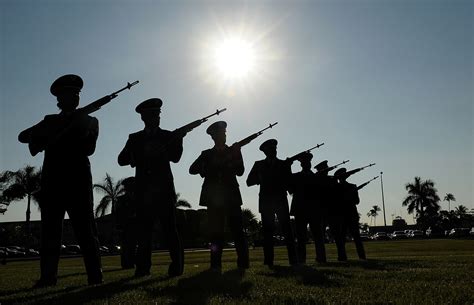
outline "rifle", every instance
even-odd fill
[[[371,163],[371,164],[349,171],[346,172],[345,175],[346,178],[349,177],[354,174],[368,167],[370,167],[374,165],[375,165],[375,163]]]
[[[291,162],[291,163],[298,159],[300,156],[306,153],[308,153],[314,149],[318,148],[324,145],[324,143],[321,143],[309,149],[299,153],[291,157],[286,159],[286,161]]]
[[[213,116],[218,115],[228,109],[224,108],[220,110],[219,110],[207,116],[192,122],[177,129],[173,131],[173,133],[181,135],[184,135],[208,120],[209,118]]]
[[[232,145],[233,148],[240,148],[248,144],[263,133],[265,130],[269,129],[278,124],[278,122],[274,122],[276,123],[271,124],[267,127],[237,142]]]
[[[81,108],[76,109],[73,114],[89,114],[94,112],[98,110],[103,106],[108,103],[113,99],[117,97],[119,93],[127,89],[132,89],[130,88],[139,83],[138,80],[132,83],[127,82],[126,86],[118,90],[95,101]],[[34,126],[31,127],[24,130],[19,134],[18,139],[21,143],[30,143],[33,130]],[[62,130],[54,137],[52,139],[47,145],[51,144],[55,142],[64,134],[69,130],[71,125],[68,125]]]
[[[200,119],[194,121],[181,127],[176,129],[172,132],[172,136],[168,142],[162,145],[155,150],[155,152],[159,154],[165,152],[168,148],[171,143],[179,139],[184,137],[187,133],[191,131],[195,128],[199,126],[203,123],[207,121],[210,117],[217,115],[227,110],[228,109],[224,108],[220,110],[219,110],[207,116]]]
[[[344,164],[350,161],[351,160],[346,160],[342,162],[332,166],[326,168],[321,171],[316,172],[318,173],[323,172],[327,172],[331,171],[335,169],[339,166]],[[316,167],[317,166],[313,167],[316,168]]]
[[[119,93],[127,89],[129,90],[135,85],[139,83],[138,79],[137,81],[136,81],[132,83],[127,82],[126,86],[116,91],[97,100],[83,107],[76,110],[77,111],[85,114],[89,114],[94,112],[98,110],[103,106],[108,103],[113,99],[117,97]]]
[[[377,176],[364,183],[358,186],[357,185],[357,190],[360,190],[361,189],[367,185],[372,181],[378,178],[380,176]]]

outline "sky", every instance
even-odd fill
[[[100,132],[95,153],[90,159],[94,183],[101,182],[107,172],[116,180],[135,174],[132,168],[118,166],[116,159],[130,134],[144,127],[134,108],[145,99],[158,97],[163,100],[161,128],[172,130],[225,107],[227,111],[203,124],[184,137],[184,154],[179,163],[172,165],[176,190],[197,209],[202,178],[188,174],[189,167],[202,151],[214,144],[205,131],[208,125],[217,120],[228,121],[227,138],[229,145],[275,122],[279,123],[242,149],[246,169],[239,181],[245,209],[249,208],[258,216],[258,187],[246,187],[245,180],[254,162],[265,157],[257,148],[264,140],[278,138],[278,156],[283,159],[323,142],[324,146],[314,151],[313,165],[327,159],[331,165],[349,159],[348,170],[375,162],[377,164],[349,178],[350,183],[360,184],[383,172],[383,187],[387,224],[397,215],[412,223],[413,218],[401,204],[406,195],[405,184],[414,180],[414,176],[433,180],[441,198],[447,193],[453,193],[457,201],[451,203],[451,209],[460,204],[473,208],[474,135],[473,112],[474,91],[473,2],[458,0],[429,0],[263,1],[48,1],[2,0],[0,4],[0,170],[16,170],[28,164],[41,167],[43,155],[31,156],[26,145],[17,142],[18,133],[41,120],[47,114],[58,113],[55,98],[49,91],[51,83],[62,74],[78,74],[85,80],[80,99],[83,106],[136,80],[141,82],[93,114],[100,121]],[[216,66],[216,49],[230,39],[246,42],[253,52],[253,65],[241,76],[226,74]],[[371,222],[366,215],[372,205],[382,206],[381,184],[378,178],[359,192],[361,202],[358,207],[363,222]],[[12,203],[0,222],[25,220],[26,201]],[[40,213],[33,207],[31,219],[40,219]],[[295,173],[301,169],[296,161],[292,168]],[[376,224],[383,225],[381,213]],[[447,210],[447,202],[441,202],[442,208]],[[95,194],[96,203],[101,197]]]

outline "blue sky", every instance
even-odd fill
[[[451,207],[461,204],[474,209],[473,182],[474,158],[473,93],[473,1],[263,1],[20,1],[1,1],[0,148],[0,170],[15,170],[27,164],[42,165],[42,155],[31,157],[26,146],[17,141],[18,132],[42,119],[47,114],[57,112],[55,99],[49,92],[50,84],[60,75],[72,73],[81,75],[85,84],[81,94],[81,106],[124,86],[127,81],[141,80],[139,84],[94,114],[100,120],[100,133],[96,151],[91,159],[94,181],[98,182],[108,173],[117,179],[132,175],[133,169],[118,166],[116,159],[129,134],[141,129],[143,125],[133,108],[140,102],[151,97],[163,98],[162,128],[174,129],[223,107],[229,108],[220,118],[228,122],[228,143],[233,143],[275,121],[280,123],[243,149],[246,170],[240,182],[245,206],[257,213],[258,189],[246,187],[245,180],[253,162],[264,157],[257,147],[268,138],[279,139],[279,157],[284,158],[322,142],[327,143],[314,153],[313,165],[327,158],[331,164],[350,158],[349,169],[373,162],[378,164],[350,178],[351,182],[360,184],[383,171],[387,221],[398,214],[412,221],[401,204],[405,194],[404,185],[416,176],[434,180],[441,198],[449,191],[458,199]],[[255,70],[246,77],[236,80],[223,79],[213,66],[211,50],[224,38],[235,35],[251,42],[258,55]],[[205,133],[207,123],[188,134],[184,142],[184,153],[180,162],[172,166],[177,191],[197,209],[202,178],[188,175],[188,168],[202,150],[211,147],[212,141]],[[373,204],[381,205],[380,179],[361,190],[359,210],[364,216]],[[0,221],[23,220],[26,203],[20,202],[11,205],[7,213],[0,216]],[[39,219],[39,213],[34,209],[32,219]],[[292,171],[300,170],[296,161]]]

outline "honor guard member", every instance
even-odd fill
[[[328,161],[325,160],[316,165],[317,170],[316,174],[317,188],[316,186],[317,200],[321,201],[324,213],[326,214],[326,224],[329,225],[330,232],[335,241],[338,253],[338,260],[343,261],[347,260],[344,249],[344,237],[342,221],[342,214],[337,185],[337,181],[334,177],[329,175],[329,170]]]
[[[290,192],[293,196],[290,213],[295,219],[295,223],[297,243],[298,262],[302,264],[306,264],[306,257],[307,229],[308,223],[315,243],[316,257],[316,262],[326,262],[326,257],[324,240],[323,221],[323,213],[320,201],[316,199],[316,178],[311,169],[311,162],[313,155],[307,151],[298,158],[301,165],[301,171],[297,173],[292,174],[290,185]]]
[[[245,269],[249,268],[249,258],[247,241],[243,229],[242,212],[241,210],[242,200],[238,182],[235,176],[242,176],[244,172],[244,165],[240,149],[232,147],[226,146],[226,130],[227,124],[223,121],[219,121],[210,125],[206,131],[212,138],[215,144],[213,148],[203,151],[199,157],[194,161],[189,170],[190,175],[194,175],[198,174],[204,178],[199,205],[208,207],[207,208],[211,247],[210,246],[211,269],[220,271],[222,265],[221,260],[224,243],[224,235],[226,222],[230,228],[231,233],[234,240],[237,254],[237,265],[239,269]]]
[[[135,186],[135,177],[129,177],[124,179],[121,183],[123,187],[124,193],[117,198],[117,202],[115,206],[116,220],[116,227],[120,234],[121,254],[121,263],[122,269],[132,269],[135,267],[137,242],[138,233],[137,228],[138,225],[136,213]]]
[[[157,98],[151,98],[139,104],[135,110],[140,115],[145,126],[143,130],[130,134],[125,146],[118,156],[118,165],[135,167],[137,217],[139,229],[137,256],[135,276],[139,277],[149,275],[151,266],[152,240],[153,223],[158,219],[166,239],[172,261],[168,269],[169,276],[178,276],[183,273],[184,263],[184,253],[177,230],[175,205],[176,199],[173,177],[170,166],[170,162],[177,163],[180,159],[183,151],[182,136],[175,136],[171,131],[160,129],[160,116],[162,104],[162,100]]]
[[[275,214],[278,218],[278,222],[281,226],[287,247],[289,262],[292,265],[297,265],[297,258],[293,232],[291,227],[287,194],[289,183],[291,176],[291,168],[289,163],[277,158],[277,140],[271,139],[261,143],[260,149],[266,156],[265,160],[256,161],[253,166],[247,178],[247,186],[260,185],[259,200],[259,211],[261,215],[264,237],[264,264],[272,267],[274,263],[274,252],[273,235],[275,231]]]
[[[88,277],[88,283],[92,285],[102,283],[102,273],[97,230],[93,214],[93,199],[91,169],[88,157],[94,153],[99,130],[98,120],[86,114],[76,111],[80,101],[79,93],[83,86],[83,81],[79,76],[70,74],[59,77],[51,86],[50,91],[57,98],[57,105],[60,110],[59,114],[46,115],[43,120],[34,126],[20,133],[19,138],[20,142],[29,144],[30,153],[34,156],[40,152],[44,151],[44,160],[42,169],[39,205],[41,209],[41,241],[40,262],[41,276],[35,287],[51,286],[56,284],[59,258],[60,254],[63,218],[67,211],[76,237],[84,257],[84,262]]]
[[[338,181],[338,191],[342,209],[342,225],[345,242],[345,235],[348,231],[353,239],[355,244],[358,256],[360,259],[365,260],[366,258],[364,247],[360,236],[359,223],[359,214],[357,210],[357,206],[360,202],[357,185],[347,182],[346,168],[340,168],[335,172],[334,176]],[[345,247],[343,247],[344,253],[343,258],[345,255]]]

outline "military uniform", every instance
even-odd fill
[[[123,269],[130,269],[135,267],[136,259],[136,252],[138,233],[137,229],[138,225],[136,213],[135,191],[134,193],[135,185],[135,177],[128,177],[121,182],[125,190],[124,194],[118,197],[115,207],[116,221],[116,227],[120,234],[121,254],[121,265]]]
[[[328,176],[328,161],[325,160],[316,165],[317,172],[315,173],[316,179],[316,184],[317,200],[321,203],[320,205],[323,217],[323,226],[329,225],[329,231],[334,239],[338,252],[338,260],[342,261],[347,259],[344,253],[344,243],[343,222],[341,201],[339,200],[339,196],[337,188],[337,180],[332,176]]]
[[[344,238],[347,232],[353,237],[357,252],[360,259],[366,259],[364,247],[360,236],[359,221],[359,216],[356,205],[360,203],[357,185],[348,183],[345,176],[346,172],[346,168],[342,168],[336,171],[334,176],[339,180],[338,189],[339,197],[341,201],[342,211],[342,227]],[[344,246],[342,257],[346,256]]]
[[[74,111],[79,101],[79,93],[83,85],[82,79],[75,75],[66,75],[57,79],[51,86],[51,93],[58,97],[58,102],[68,106],[73,111],[67,112],[63,111],[59,114],[48,115],[39,123],[21,133],[19,137],[20,141],[29,144],[31,154],[35,156],[38,152],[45,151],[42,171],[39,204],[41,208],[41,249],[40,253],[41,277],[37,284],[38,287],[56,284],[59,257],[61,247],[62,225],[65,212],[69,215],[75,234],[83,255],[89,283],[93,284],[102,283],[102,275],[97,230],[93,214],[93,199],[91,169],[88,157],[94,153],[99,130],[98,120],[91,116]],[[75,100],[71,102],[71,94]],[[70,96],[64,99],[64,95]]]
[[[242,200],[236,176],[241,176],[244,171],[244,166],[242,156],[239,150],[233,149],[225,144],[225,140],[222,146],[216,145],[214,148],[203,151],[199,157],[194,161],[189,170],[190,174],[194,175],[198,174],[204,178],[199,205],[208,207],[207,208],[211,247],[211,268],[220,269],[221,265],[222,250],[224,245],[224,233],[226,221],[228,223],[235,245],[238,258],[237,263],[238,267],[244,269],[249,268],[249,262],[248,247],[245,235],[243,229],[241,205],[242,205]],[[225,132],[227,124],[222,121],[213,123],[207,130],[207,133],[213,137]]]
[[[260,185],[259,200],[259,211],[261,215],[264,237],[264,264],[273,266],[274,258],[274,250],[273,235],[275,231],[275,214],[278,218],[278,221],[282,229],[287,247],[289,261],[291,265],[297,264],[296,250],[295,245],[293,231],[291,227],[288,201],[287,196],[288,185],[291,174],[290,164],[276,157],[276,148],[277,142],[274,138],[266,141],[260,146],[260,150],[267,154],[271,150],[274,155],[263,160],[255,162],[247,178],[247,186]]]
[[[321,201],[316,198],[316,193],[317,187],[315,174],[311,170],[311,165],[312,153],[307,153],[299,157],[303,170],[300,172],[292,174],[290,182],[290,192],[293,195],[290,214],[295,217],[295,222],[297,245],[298,263],[306,263],[307,226],[309,225],[315,243],[316,257],[316,262],[326,262],[323,226],[323,210],[321,206]],[[309,163],[308,168],[303,167],[305,162]]]
[[[176,163],[180,160],[183,150],[182,137],[177,137],[170,131],[159,128],[158,124],[149,127],[145,121],[145,130],[130,134],[125,146],[118,156],[118,163],[122,166],[128,165],[135,167],[137,216],[139,227],[139,232],[136,267],[136,276],[150,275],[152,244],[152,235],[153,225],[157,218],[163,230],[169,249],[172,262],[169,267],[168,272],[170,276],[182,275],[184,266],[184,253],[177,230],[175,205],[176,199],[173,177],[170,166],[170,162]],[[142,120],[149,114],[156,115],[158,119],[162,103],[160,99],[153,98],[143,102],[136,107],[136,112],[142,115]]]

